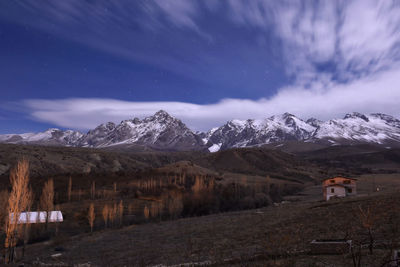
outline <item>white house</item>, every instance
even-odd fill
[[[323,191],[324,199],[328,201],[330,198],[335,197],[341,197],[352,196],[357,194],[356,185],[356,179],[350,178],[339,177],[335,177],[333,178],[329,178],[324,180],[322,184],[323,186]]]

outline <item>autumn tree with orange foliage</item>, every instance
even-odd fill
[[[109,213],[110,209],[108,205],[105,205],[103,208],[102,213],[103,219],[104,221],[105,227],[106,229],[108,225]]]
[[[94,204],[92,202],[89,207],[88,214],[87,216],[89,224],[91,228],[91,232],[93,232],[93,228],[94,224],[95,216]]]
[[[178,192],[170,192],[168,196],[168,205],[167,203],[169,215],[173,218],[179,217],[183,209],[183,197],[181,192],[177,191]]]
[[[29,209],[32,202],[32,192],[29,186],[29,164],[27,160],[20,160],[15,168],[11,170],[10,177],[10,181],[12,189],[8,199],[8,206],[7,213],[9,217],[6,221],[5,232],[5,247],[6,251],[5,256],[5,262],[9,263],[14,261],[15,248],[18,240],[18,235],[21,235],[25,224],[19,224],[18,222],[21,212],[27,211]]]
[[[123,215],[124,209],[123,202],[121,199],[118,206],[118,214],[120,226],[122,225],[123,221]]]
[[[144,208],[143,214],[144,212],[144,217],[147,219],[149,219],[150,215],[150,211],[148,207],[147,208],[147,204]]]

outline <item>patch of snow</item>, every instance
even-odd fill
[[[211,153],[218,152],[220,149],[222,145],[222,143],[218,143],[220,144],[215,144],[208,148],[208,149]]]

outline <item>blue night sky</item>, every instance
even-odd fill
[[[232,119],[261,118],[288,111],[306,119],[311,116],[327,120],[354,111],[367,112],[385,112],[396,116],[400,115],[396,99],[400,99],[399,43],[400,7],[395,1],[332,1],[328,2],[312,1],[229,1],[207,0],[101,1],[68,0],[64,1],[6,0],[0,2],[0,126],[0,133],[18,133],[44,130],[50,127],[69,128],[85,131],[103,122],[148,116],[162,108],[180,119],[195,130],[206,130]]]

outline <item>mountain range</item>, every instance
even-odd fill
[[[171,116],[167,112],[160,110],[153,115],[141,120],[137,118],[125,120],[118,124],[111,122],[100,125],[84,134],[74,130],[62,130],[53,128],[41,133],[10,134],[0,135],[0,142],[5,143],[46,145],[101,148],[110,147],[127,147],[138,146],[158,150],[183,151],[203,151],[207,150],[211,152],[233,148],[250,147],[290,141],[297,141],[322,144],[328,146],[367,143],[382,145],[387,147],[400,146],[400,121],[392,116],[379,113],[366,115],[355,112],[348,114],[343,119],[334,119],[327,121],[321,121],[312,117],[305,121],[292,114],[286,113],[263,119],[232,120],[221,126],[213,129],[205,133],[192,131],[180,120]]]

